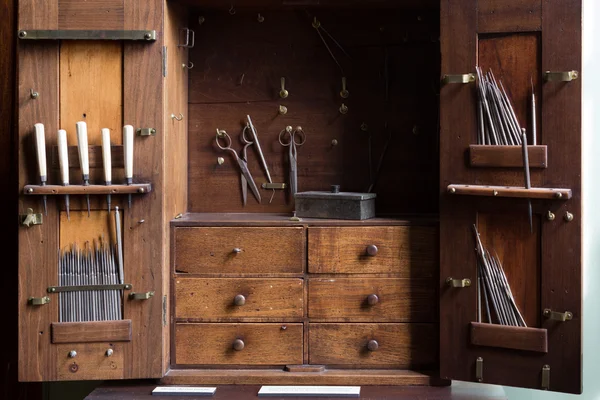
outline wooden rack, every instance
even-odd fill
[[[448,193],[452,194],[477,196],[498,197],[524,198],[537,199],[541,199],[568,200],[572,198],[572,193],[571,189],[559,188],[534,188],[528,189],[524,187],[500,186],[475,185],[455,184],[450,184],[447,188]]]
[[[127,185],[123,184],[115,185],[90,185],[86,186],[80,185],[70,185],[66,186],[56,185],[26,185],[23,190],[23,193],[27,195],[75,195],[90,194],[94,195],[111,194],[145,194],[151,192],[152,188],[151,183],[143,183],[141,184],[135,184]]]

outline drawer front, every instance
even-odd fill
[[[433,279],[413,279],[375,278],[366,279],[350,278],[340,278],[338,279],[310,279],[308,285],[308,316],[313,319],[326,319],[330,321],[358,321],[435,322],[436,305],[437,299]]]
[[[258,273],[273,274],[303,274],[305,259],[305,232],[303,227],[264,228],[248,227],[182,227],[175,229],[175,247],[174,268],[176,272],[206,274],[254,274]]]
[[[409,226],[394,226],[391,227],[309,227],[308,232],[308,269],[310,273],[391,273],[398,274],[402,277],[433,277],[435,272],[438,258],[437,243],[437,227]]]
[[[225,278],[192,278],[176,277],[175,282],[175,318],[200,318],[204,320],[230,318],[303,318],[303,280],[292,278],[275,279],[251,278],[241,279]]]
[[[340,365],[350,365],[358,367],[419,368],[428,368],[436,366],[438,342],[437,325],[433,324],[341,324],[318,323],[309,325],[309,359],[311,364]]]
[[[175,324],[175,363],[179,365],[243,365],[268,365],[303,364],[303,325],[299,323],[287,324],[211,324],[202,323],[198,324]]]

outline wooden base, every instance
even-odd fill
[[[443,386],[448,385],[449,381],[440,379],[437,371],[427,372],[420,372],[409,370],[361,370],[327,369],[322,372],[288,372],[283,370],[269,369],[246,370],[234,369],[171,369],[160,382],[165,385],[195,385],[199,384],[222,385],[232,384],[257,385],[398,385]]]

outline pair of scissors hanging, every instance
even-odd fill
[[[301,126],[298,126],[295,130],[290,126],[288,126],[279,133],[279,143],[284,147],[288,147],[289,169],[290,192],[293,199],[297,191],[297,147],[301,147],[306,141],[306,135]]]
[[[216,140],[217,146],[222,150],[231,152],[237,162],[241,172],[241,179],[242,193],[244,206],[247,204],[247,187],[249,187],[259,203],[261,202],[261,197],[257,186],[248,168],[247,161],[247,148],[255,143],[247,139],[246,134],[249,128],[247,125],[242,132],[241,139],[244,144],[239,156],[235,150],[231,148],[232,143],[232,139],[226,131],[217,129]],[[224,145],[220,144],[220,139],[224,141]]]

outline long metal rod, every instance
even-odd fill
[[[523,160],[525,176],[525,185],[526,189],[531,189],[530,173],[529,164],[527,142],[527,136],[524,127],[522,133],[522,146]],[[530,232],[533,233],[532,206],[531,199],[528,199],[528,216],[530,228]]]

